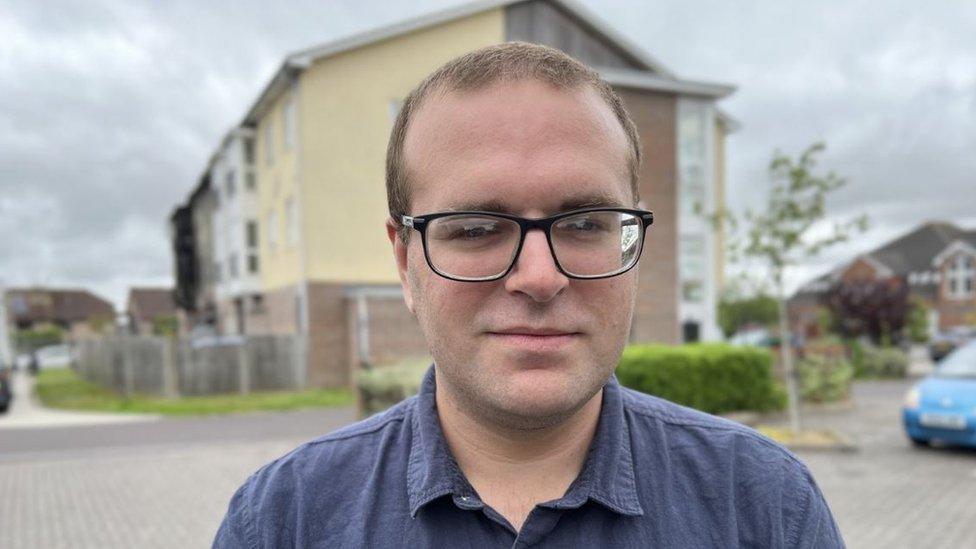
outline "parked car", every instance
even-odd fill
[[[66,344],[61,344],[57,345],[52,345],[40,348],[36,352],[39,369],[45,369],[66,368],[70,366],[73,355],[71,346]]]
[[[11,375],[11,368],[0,362],[0,413],[5,413],[8,409],[13,398],[13,395],[11,387],[12,382]]]
[[[779,338],[766,328],[760,327],[751,327],[743,329],[736,333],[727,340],[730,345],[742,346],[773,347],[779,345]]]
[[[976,339],[961,346],[944,358],[937,366],[934,373],[917,384],[907,393],[903,410],[903,422],[908,436],[915,445],[926,445],[934,439],[952,444],[976,447]]]
[[[974,329],[967,327],[955,327],[939,333],[934,336],[929,344],[929,353],[933,361],[937,362],[941,360],[959,346],[974,338]]]

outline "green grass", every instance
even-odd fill
[[[184,397],[171,399],[145,395],[138,395],[128,398],[80,378],[75,372],[69,369],[55,369],[41,371],[37,378],[35,389],[42,403],[47,407],[83,411],[93,411],[158,414],[176,416],[207,415],[262,411],[280,411],[307,408],[345,406],[353,404],[352,392],[347,389],[312,389],[300,391],[256,392],[246,395],[234,394]]]

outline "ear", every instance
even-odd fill
[[[412,313],[414,313],[412,295],[407,275],[408,263],[408,251],[407,244],[402,241],[399,228],[392,219],[387,219],[386,224],[387,234],[393,248],[394,257],[401,282],[404,300],[407,307]]]

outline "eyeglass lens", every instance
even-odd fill
[[[460,214],[433,219],[427,227],[427,254],[432,265],[438,272],[454,278],[478,280],[496,277],[507,271],[515,259],[521,235],[519,224],[513,220],[488,215]],[[612,211],[594,211],[581,213],[560,219],[552,225],[550,238],[556,259],[563,270],[570,275],[585,277],[608,276],[630,268],[637,259],[640,248],[642,222],[636,215]]]

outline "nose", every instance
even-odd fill
[[[563,290],[569,283],[569,279],[557,269],[556,265],[544,233],[539,230],[530,230],[526,235],[521,251],[512,270],[505,278],[505,288],[510,292],[524,293],[537,302],[546,302],[551,300]]]

